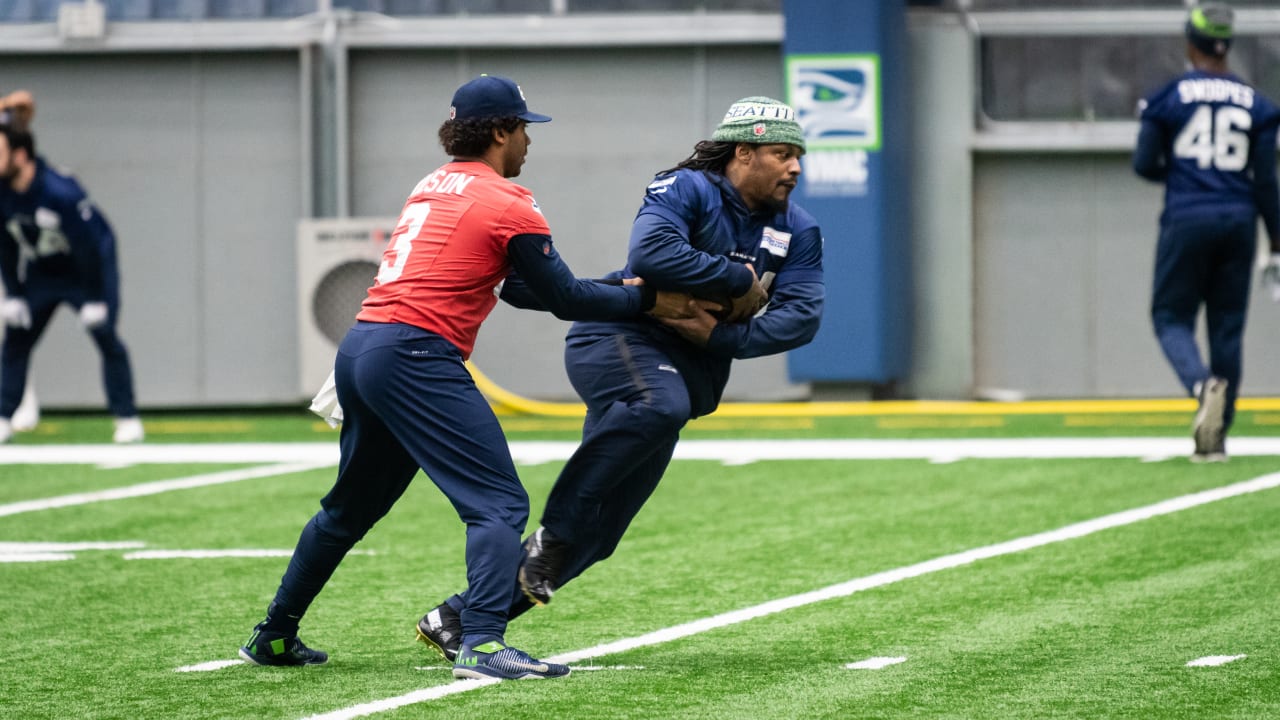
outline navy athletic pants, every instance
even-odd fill
[[[663,350],[622,335],[570,337],[565,350],[566,370],[575,389],[587,406],[582,442],[563,468],[551,492],[541,522],[555,537],[572,542],[572,552],[557,585],[562,586],[594,564],[611,555],[628,527],[657,486],[671,460],[680,432],[692,414],[686,382]],[[510,618],[517,617],[532,606],[516,584],[510,598]],[[465,593],[448,600],[456,609],[470,601],[474,586]]]
[[[1187,393],[1194,396],[1194,385],[1212,375],[1228,380],[1227,405],[1224,419],[1228,428],[1233,420],[1242,372],[1242,339],[1245,326],[1256,241],[1256,220],[1253,214],[1208,214],[1162,222],[1156,257],[1151,314],[1155,332],[1164,353]],[[1206,368],[1195,336],[1196,318],[1201,304],[1205,309],[1210,362]]]
[[[434,333],[407,325],[358,322],[340,344],[335,366],[337,392],[344,414],[340,443],[341,457],[336,484],[321,501],[321,510],[305,525],[274,601],[294,617],[304,613],[347,552],[391,509],[420,467],[449,499],[467,528],[466,553],[468,586],[472,589],[462,615],[465,643],[473,645],[504,638],[512,587],[522,555],[521,540],[530,507],[500,426],[469,373],[457,348]]]
[[[31,328],[6,327],[0,354],[0,418],[10,418],[20,403],[24,393],[32,354],[35,346],[43,334],[59,305],[65,303],[78,311],[85,299],[79,291],[45,293],[29,291],[27,299],[32,321]],[[108,298],[108,317],[106,323],[88,331],[101,356],[102,380],[110,412],[117,417],[132,417],[137,415],[129,356],[126,348],[115,329],[119,310],[119,300]]]

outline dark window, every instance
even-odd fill
[[[1186,69],[1185,42],[1181,36],[1091,36],[1083,37],[987,37],[981,41],[982,73],[982,111],[993,120],[1028,120],[1077,121],[1133,119],[1137,101]],[[1274,101],[1280,102],[1280,38],[1236,37],[1229,58],[1231,69]]]

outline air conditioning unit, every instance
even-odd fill
[[[300,393],[303,398],[310,399],[320,387],[332,369],[338,344],[353,323],[368,289],[374,282],[385,246],[395,228],[396,218],[345,218],[341,219],[306,219],[299,221],[297,233],[299,364]]]

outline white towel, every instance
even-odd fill
[[[343,420],[343,411],[338,401],[334,373],[331,371],[324,383],[313,399],[309,409],[324,420],[332,429],[340,426]]]

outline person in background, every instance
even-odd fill
[[[0,124],[12,124],[24,129],[30,129],[35,110],[34,96],[27,90],[19,89],[0,97]],[[40,409],[33,378],[34,373],[29,373],[25,390],[21,402],[15,410],[11,419],[12,430],[18,432],[32,431],[37,427],[40,419]],[[4,226],[7,221],[0,221],[0,227]],[[0,333],[4,325],[0,324]]]
[[[19,123],[0,126],[0,217],[5,223],[0,235],[0,276],[6,293],[0,312],[7,329],[0,350],[0,442],[8,442],[14,433],[12,419],[24,395],[33,350],[59,305],[70,305],[99,350],[102,363],[102,379],[110,410],[115,419],[113,439],[117,444],[143,441],[145,433],[135,404],[133,379],[128,351],[115,329],[121,308],[115,236],[108,222],[74,178],[53,168],[36,153],[34,135]]]
[[[1280,193],[1277,188],[1276,145],[1280,108],[1228,69],[1227,55],[1232,43],[1233,12],[1224,5],[1213,3],[1193,8],[1185,25],[1186,53],[1192,68],[1147,97],[1139,104],[1140,130],[1132,165],[1139,176],[1165,184],[1164,210],[1160,218],[1151,307],[1154,330],[1164,354],[1186,391],[1199,402],[1193,424],[1194,462],[1219,462],[1227,460],[1225,440],[1233,421],[1242,375],[1242,345],[1256,245],[1256,222],[1260,215],[1268,235],[1271,254],[1262,276],[1267,284],[1280,288]],[[1209,361],[1206,367],[1195,337],[1196,316],[1203,305],[1208,329]]]

